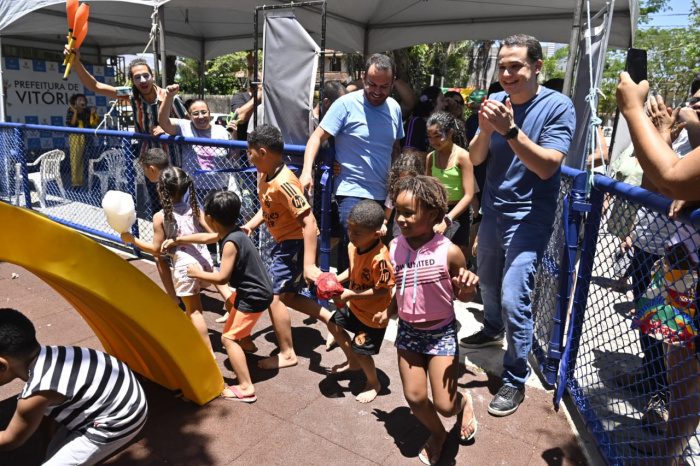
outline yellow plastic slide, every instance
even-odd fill
[[[23,267],[43,280],[70,302],[92,328],[107,352],[128,364],[130,368],[151,380],[171,390],[180,389],[185,397],[201,405],[218,396],[223,388],[223,378],[216,362],[187,317],[153,281],[122,258],[90,239],[37,213],[0,202],[0,259]]]

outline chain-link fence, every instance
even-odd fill
[[[247,221],[260,209],[257,194],[257,171],[247,160],[245,141],[229,141],[178,137],[157,139],[144,135],[123,132],[4,123],[0,125],[0,169],[0,197],[7,202],[36,210],[63,224],[116,243],[121,243],[120,239],[107,223],[100,203],[108,190],[119,190],[131,194],[136,204],[137,221],[132,230],[133,235],[150,242],[153,236],[152,217],[161,208],[155,184],[148,181],[138,160],[139,154],[151,147],[161,147],[168,153],[172,164],[182,167],[193,178],[198,202],[202,207],[207,194],[213,190],[226,189],[236,192],[241,199],[241,224]],[[263,252],[269,250],[270,237],[263,225],[254,237]],[[287,155],[299,157],[304,147],[293,146],[284,148]]]
[[[568,311],[568,298],[571,292],[579,229],[582,218],[574,199],[584,196],[586,173],[565,167],[562,170],[561,181],[554,224],[550,238],[537,271],[532,299],[532,307],[534,323],[533,352],[539,364],[539,368],[544,380],[550,387],[554,386],[564,343],[564,333]],[[573,247],[573,256],[568,255]]]
[[[697,252],[700,242],[697,232],[700,215],[671,220],[668,215],[670,200],[596,174],[591,197],[591,212],[586,225],[572,318],[574,324],[566,355],[566,377],[569,390],[595,438],[605,458],[612,464],[699,464],[700,460],[696,430],[700,416],[699,369],[694,340],[697,330],[696,314],[698,282]]]

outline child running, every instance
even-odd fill
[[[345,363],[333,368],[333,372],[337,373],[362,369],[367,379],[366,387],[355,399],[363,404],[375,400],[381,388],[372,356],[378,354],[385,334],[387,322],[378,323],[391,301],[391,294],[394,284],[394,278],[387,247],[380,240],[380,230],[383,224],[384,212],[380,205],[372,200],[363,200],[354,206],[348,216],[348,234],[350,242],[348,246],[349,268],[337,276],[340,282],[349,281],[349,286],[336,301],[349,303],[349,307],[339,306],[328,324],[328,328],[347,358]],[[355,336],[351,341],[346,330],[353,332]]]
[[[312,282],[321,274],[316,264],[316,244],[319,231],[309,203],[305,199],[299,180],[282,160],[284,144],[280,130],[270,125],[260,125],[248,135],[248,158],[258,170],[258,194],[262,208],[241,229],[250,234],[264,221],[275,241],[270,254],[272,261],[270,268],[274,297],[270,308],[273,327],[277,336],[280,352],[258,362],[258,366],[264,369],[274,369],[293,366],[298,362],[292,343],[291,324],[287,306],[318,319],[327,324],[331,316],[330,312],[311,299],[298,294],[298,280],[302,274],[305,280]]]
[[[168,154],[162,148],[152,148],[141,152],[138,158],[139,163],[146,179],[152,183],[157,183],[160,177],[161,171],[170,166],[170,162]],[[166,257],[157,254],[154,258],[159,275],[168,296],[177,304],[179,303],[173,283],[169,263]]]
[[[229,387],[234,396],[227,399],[250,403],[257,400],[241,341],[250,339],[251,332],[263,311],[268,309],[273,299],[272,286],[261,258],[251,239],[236,226],[242,202],[235,193],[227,191],[214,191],[207,196],[204,210],[207,223],[214,231],[214,238],[220,240],[222,253],[220,269],[212,272],[202,270],[199,266],[191,265],[188,269],[188,277],[218,284],[228,284],[237,290],[226,301],[229,316],[222,333],[222,342],[238,380],[238,384]],[[211,243],[210,233],[174,238],[163,243],[164,249],[184,244],[198,242]]]
[[[179,167],[169,167],[162,170],[158,184],[158,193],[163,209],[153,216],[153,239],[151,244],[134,237],[131,233],[121,233],[121,241],[134,244],[139,248],[155,256],[160,254],[162,245],[165,239],[173,239],[177,236],[207,231],[206,224],[197,204],[193,180]],[[212,263],[210,254],[204,245],[191,245],[187,244],[178,247],[170,254],[173,266],[172,279],[176,294],[184,303],[186,312],[207,346],[213,352],[207,327],[202,314],[203,308],[200,295],[200,280],[188,277],[188,268],[193,265],[212,272]],[[223,299],[228,299],[232,292],[226,287],[220,287],[220,292],[225,295]],[[189,192],[189,204],[183,200]]]
[[[41,346],[36,339],[35,328],[29,319],[16,309],[0,309],[0,386],[19,378],[26,383],[20,395],[15,412],[6,429],[0,432],[0,450],[14,449],[25,443],[38,428],[44,416],[54,419],[60,426],[50,441],[43,465],[93,465],[108,457],[134,439],[146,423],[148,410],[146,398],[142,388],[132,371],[124,363],[109,355],[89,348],[56,346]]]
[[[418,455],[423,464],[433,465],[439,461],[447,434],[437,413],[447,417],[459,414],[460,439],[467,440],[473,439],[478,428],[470,392],[463,395],[457,391],[459,368],[456,322],[453,302],[455,298],[465,301],[473,297],[478,280],[477,276],[467,270],[464,256],[459,248],[442,235],[434,232],[433,227],[441,222],[447,210],[447,198],[445,188],[434,178],[422,175],[402,178],[392,188],[391,197],[396,207],[396,220],[402,233],[390,243],[390,256],[396,273],[397,291],[389,308],[379,320],[381,324],[398,310],[399,324],[395,345],[398,351],[399,367],[405,397],[415,415],[432,433]],[[431,386],[432,402],[428,397],[428,378]]]
[[[394,186],[399,179],[407,176],[411,177],[424,174],[425,170],[423,160],[414,149],[406,148],[394,162],[391,167],[387,185],[390,187]],[[381,231],[382,236],[386,235],[388,224],[394,209],[394,205],[388,193],[385,203],[385,217]],[[392,234],[390,238],[398,236],[400,232],[395,220],[393,221]]]
[[[152,148],[140,153],[138,159],[146,179],[153,183],[158,183],[162,171],[170,166],[170,160],[168,155],[162,148]],[[178,304],[178,299],[173,285],[170,267],[167,258],[159,254],[154,257],[159,275],[166,291],[173,300]],[[215,284],[217,291],[221,294],[225,301],[230,294],[227,287]],[[218,323],[227,322],[228,314],[214,320]],[[187,203],[190,201],[186,192],[183,202]]]

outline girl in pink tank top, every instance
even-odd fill
[[[460,249],[440,234],[434,233],[433,227],[441,222],[447,210],[447,199],[445,188],[434,178],[422,175],[399,179],[391,189],[391,197],[396,209],[396,221],[402,233],[390,244],[390,255],[395,271],[396,293],[386,313],[387,318],[398,312],[399,328],[395,343],[399,358],[399,366],[404,392],[412,411],[432,434],[418,456],[426,464],[434,464],[439,460],[447,434],[438,415],[447,417],[457,415],[460,419],[460,437],[464,442],[473,439],[476,433],[477,425],[470,393],[461,394],[457,389],[459,370],[457,332],[453,302],[455,298],[466,301],[475,294],[478,277],[467,270],[464,256]],[[431,380],[432,402],[428,399],[428,376]]]

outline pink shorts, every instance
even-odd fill
[[[172,278],[176,296],[180,297],[193,296],[199,293],[202,287],[206,287],[209,283],[199,279],[187,277],[188,268],[193,265],[202,270],[202,265],[198,264],[190,264],[176,267],[172,269]],[[207,265],[203,270],[207,272],[212,272],[211,267]]]

